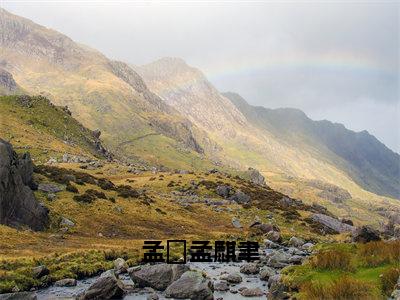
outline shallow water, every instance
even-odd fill
[[[73,287],[62,287],[52,286],[38,291],[36,292],[38,300],[64,299],[73,298],[87,289],[99,276],[77,281],[77,286]],[[240,267],[244,263],[188,263],[191,269],[194,269],[204,271],[214,282],[227,273],[239,273]],[[235,285],[230,285],[230,288],[237,290],[242,287],[247,287],[249,288],[258,287],[266,293],[268,289],[265,281],[261,281],[257,275],[248,275],[240,273],[243,279],[242,283]],[[220,298],[232,300],[245,299],[255,299],[253,300],[265,299],[265,296],[261,297],[252,297],[250,298],[241,296],[239,293],[234,294],[229,291],[226,292],[214,291],[214,298],[216,299]],[[124,300],[146,300],[149,294],[143,292],[137,293],[132,292],[125,295]],[[126,284],[133,285],[132,281],[127,274],[124,274],[119,277]],[[157,292],[160,299],[168,299],[164,297],[162,292]]]

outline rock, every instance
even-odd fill
[[[336,219],[327,215],[321,214],[314,214],[310,217],[314,222],[318,223],[324,226],[329,230],[327,231],[332,231],[336,233],[350,232],[354,230],[355,229],[353,226],[343,223]]]
[[[269,233],[269,232],[274,230],[274,226],[270,224],[257,224],[250,226],[262,234]]]
[[[291,264],[301,264],[304,259],[304,256],[296,255],[294,255],[290,257],[288,261]]]
[[[40,183],[38,187],[38,190],[49,193],[54,193],[52,194],[65,190],[65,186],[51,183]]]
[[[12,293],[0,294],[0,300],[36,300],[37,298],[36,294],[32,292],[19,292],[15,293]]]
[[[50,201],[54,201],[57,197],[54,193],[50,193],[48,194],[47,195],[47,199]]]
[[[228,198],[230,196],[231,190],[230,186],[224,185],[219,185],[218,187],[217,185],[216,191],[217,195],[222,196],[220,197]]]
[[[126,273],[129,267],[125,260],[121,258],[116,258],[118,259],[115,259],[113,263],[114,263],[114,269],[116,274],[119,274]]]
[[[93,132],[93,136],[97,139],[99,139],[101,135],[101,131],[99,129],[95,129]]]
[[[229,290],[229,286],[227,282],[228,281],[222,280],[215,282],[214,285],[214,290],[217,291],[227,291]]]
[[[67,279],[62,279],[55,282],[54,285],[56,286],[65,287],[69,287],[76,286],[77,284],[77,283],[76,279],[70,278],[65,278]]]
[[[267,249],[277,249],[282,248],[282,246],[268,239],[264,239],[264,244]]]
[[[235,217],[233,218],[232,219],[232,225],[236,228],[242,228],[242,226],[240,222],[240,220]]]
[[[26,153],[20,157],[14,151],[11,144],[0,139],[0,224],[18,227],[23,225],[28,226],[34,230],[43,230],[47,225],[49,220],[48,215],[48,209],[37,201],[31,189],[36,187],[33,181],[33,165],[29,153]]]
[[[310,242],[306,243],[303,245],[301,247],[302,250],[310,251],[313,246],[314,248],[314,244]]]
[[[252,263],[246,263],[240,267],[240,272],[244,274],[258,274],[260,270],[260,268],[256,265],[258,264]]]
[[[302,245],[306,242],[303,239],[299,238],[292,236],[294,237],[291,237],[288,243],[291,246],[296,247],[300,248],[298,247],[304,246]]]
[[[255,216],[254,220],[250,223],[249,227],[252,228],[250,227],[254,227],[262,224],[261,220],[259,216]]]
[[[97,299],[110,299],[121,298],[124,292],[123,289],[123,285],[121,281],[117,278],[112,270],[110,270],[101,274],[99,278],[89,286],[82,296],[82,300]]]
[[[250,181],[254,184],[262,186],[266,186],[265,179],[258,170],[255,169],[250,167],[248,170],[248,173],[250,177]]]
[[[158,300],[159,298],[159,296],[157,294],[153,293],[153,294],[148,295],[146,299],[149,300]]]
[[[282,268],[288,265],[291,257],[291,255],[281,250],[279,250],[272,252],[272,253],[269,257],[267,262],[267,266],[269,266],[273,268]]]
[[[256,287],[257,288],[245,288],[241,290],[240,291],[240,295],[244,296],[245,297],[259,297],[264,295],[264,293],[260,288]]]
[[[33,275],[36,278],[40,278],[44,276],[49,274],[49,270],[46,266],[42,265],[41,266],[35,267],[32,269]]]
[[[275,231],[270,231],[266,234],[266,238],[271,241],[274,242],[280,242],[281,240],[281,236],[279,232]]]
[[[242,278],[240,274],[238,273],[232,273],[225,276],[221,277],[221,280],[224,280],[230,283],[237,284],[242,282]]]
[[[60,226],[65,227],[74,227],[75,225],[75,223],[68,219],[64,217],[62,217],[60,222]]]
[[[284,284],[282,283],[280,279],[273,282],[270,287],[267,295],[267,299],[275,300],[288,299],[289,297],[288,291],[288,287]]]
[[[159,264],[155,265],[148,265],[144,266],[139,270],[130,272],[129,274],[133,282],[140,287],[151,287],[157,290],[164,290],[173,282],[180,278],[182,274],[189,270],[189,268],[187,265],[179,264]]]
[[[212,282],[204,277],[203,274],[197,271],[187,271],[177,280],[173,282],[170,286],[168,286],[165,292],[165,297],[170,298],[182,299],[201,300],[213,299],[213,287]]]
[[[267,286],[270,287],[276,282],[280,281],[281,277],[281,275],[280,274],[276,274],[276,275],[271,276],[268,280]]]
[[[268,281],[270,277],[276,275],[277,273],[273,268],[266,266],[265,266],[261,268],[260,273],[260,279],[266,281]]]
[[[392,292],[390,300],[400,300],[400,278],[399,276],[397,283],[394,288],[394,291]]]
[[[355,226],[354,225],[352,220],[343,218],[342,220],[341,218],[341,222],[345,224],[347,224],[351,226]]]
[[[352,240],[355,242],[365,243],[373,241],[377,241],[381,240],[379,232],[371,227],[367,225],[364,226],[360,227],[359,227],[353,232],[352,236]]]
[[[241,191],[239,190],[237,190],[234,195],[232,195],[229,199],[238,203],[239,204],[246,204],[250,202],[250,196],[249,196]]]

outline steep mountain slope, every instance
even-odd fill
[[[172,105],[199,127],[203,129],[218,146],[213,149],[205,149],[207,155],[220,160],[224,163],[241,168],[254,167],[262,172],[270,186],[290,196],[305,200],[309,203],[316,202],[323,204],[339,216],[355,218],[361,222],[368,219],[378,221],[377,213],[384,216],[395,210],[399,203],[392,199],[378,196],[361,188],[359,182],[352,178],[356,171],[362,172],[349,164],[346,157],[338,154],[327,144],[314,142],[315,137],[306,131],[301,133],[294,131],[289,128],[298,126],[295,120],[302,120],[303,113],[296,110],[279,110],[279,114],[275,116],[276,126],[267,126],[256,117],[252,118],[242,107],[234,105],[228,98],[217,91],[201,72],[179,59],[164,58],[150,64],[133,68],[144,78],[148,87],[168,103]],[[295,122],[292,126],[278,124]],[[348,155],[354,155],[359,152],[349,152]],[[358,145],[354,144],[352,149],[357,149]],[[377,177],[369,177],[377,182]],[[209,122],[203,119],[215,120]]]
[[[389,149],[366,131],[360,132],[354,132],[345,128],[342,124],[337,124],[327,121],[314,121],[310,119],[301,111],[289,108],[277,109],[269,109],[262,107],[255,107],[250,105],[239,95],[232,93],[224,93],[246,117],[251,122],[256,126],[263,128],[274,134],[279,139],[284,140],[294,146],[306,146],[316,148],[321,156],[330,159],[332,163],[338,165],[346,171],[353,180],[365,189],[378,194],[400,198],[400,156]]]
[[[7,95],[20,94],[24,93],[20,86],[16,83],[12,75],[8,72],[7,71],[0,68],[0,95]]]
[[[140,77],[126,64],[109,60],[101,53],[78,44],[60,33],[36,24],[29,20],[13,15],[0,8],[0,67],[13,75],[16,82],[30,94],[43,94],[56,105],[67,106],[75,117],[87,127],[93,129],[99,128],[103,133],[103,138],[116,153],[134,159],[145,158],[156,164],[169,163],[168,157],[155,149],[168,148],[171,154],[183,160],[198,160],[201,156],[202,148],[197,141],[196,135],[202,140],[202,132],[192,127],[190,122],[148,90]]]
[[[99,132],[94,132],[86,128],[72,117],[69,111],[64,107],[58,107],[51,104],[49,100],[41,96],[29,97],[31,96],[0,96],[0,138],[12,142],[17,151],[29,151],[36,163],[45,162],[51,158],[60,158],[65,154],[93,158],[95,157],[103,159],[111,156],[103,146],[99,138]]]

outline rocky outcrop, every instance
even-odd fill
[[[326,228],[326,231],[336,233],[350,232],[354,230],[356,228],[352,226],[344,223],[339,220],[329,216],[322,214],[313,214],[311,217],[312,221],[313,221],[320,224],[321,225]]]
[[[37,201],[33,193],[32,188],[37,188],[32,179],[33,171],[33,165],[29,153],[24,154],[22,157],[18,157],[11,144],[5,141],[0,139],[0,223],[3,224],[16,227],[23,226],[28,226],[34,230],[43,230],[48,223],[48,209]]]
[[[352,237],[353,241],[356,242],[365,243],[373,241],[377,241],[381,240],[380,233],[375,229],[367,225],[364,226],[360,227],[359,227],[353,232]]]
[[[265,179],[263,175],[257,170],[253,168],[249,168],[248,171],[248,173],[250,177],[250,181],[254,184],[262,186],[266,186]]]
[[[13,94],[18,91],[18,87],[12,75],[13,74],[11,74],[3,69],[0,68],[0,95],[4,94],[6,95]]]

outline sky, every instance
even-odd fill
[[[317,120],[325,119],[343,124],[348,128],[356,131],[367,130],[394,151],[400,153],[400,67],[399,50],[400,32],[399,1],[309,1],[305,2],[237,1],[166,1],[162,2],[152,1],[135,2],[129,1],[10,1],[0,0],[0,5],[11,12],[66,34],[74,40],[97,49],[110,58],[120,60],[137,65],[145,64],[166,56],[183,58],[188,64],[200,69],[219,90],[237,92],[251,104],[270,108],[291,107],[302,109],[310,118]]]

